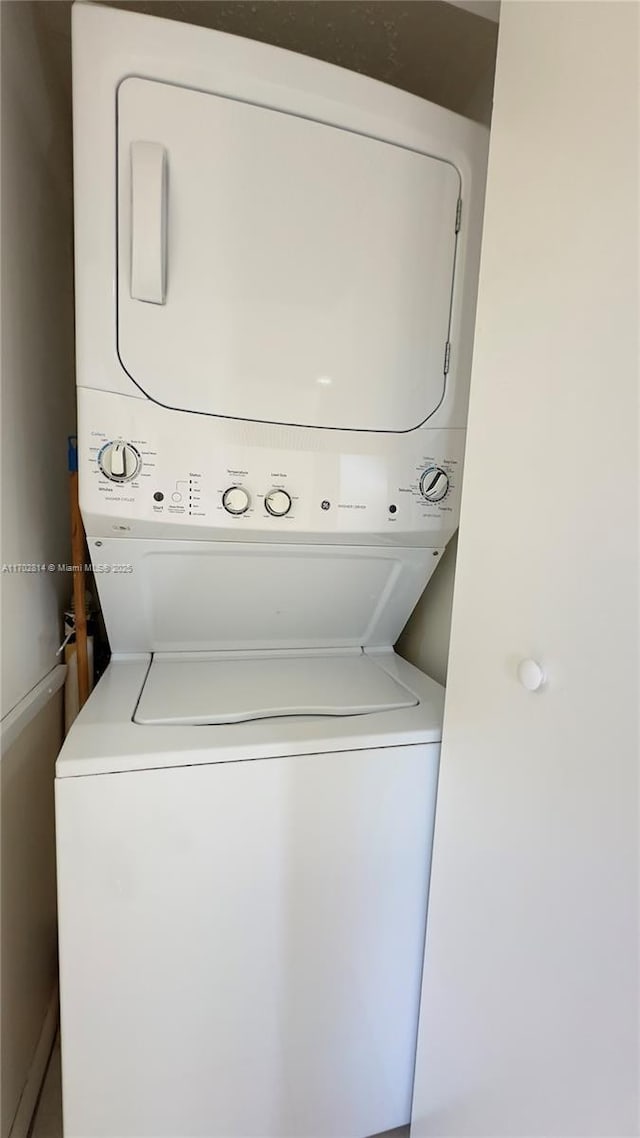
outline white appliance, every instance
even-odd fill
[[[81,507],[114,658],[64,743],[56,773],[64,1122],[66,1138],[365,1138],[409,1121],[443,690],[393,653],[393,645],[458,522],[487,131],[439,108],[341,69],[256,43],[160,19],[80,4],[73,9],[77,360]]]

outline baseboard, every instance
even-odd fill
[[[49,1002],[36,1048],[34,1052],[27,1077],[9,1134],[9,1138],[27,1138],[47,1071],[48,1064],[57,1031],[59,1004],[58,987],[57,982]]]

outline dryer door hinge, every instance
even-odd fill
[[[455,233],[457,234],[460,230],[461,226],[462,210],[462,200],[460,197],[457,202],[456,212],[455,227]]]
[[[444,366],[444,374],[447,375],[449,370],[450,361],[451,345],[449,340],[445,345]]]

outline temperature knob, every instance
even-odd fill
[[[222,497],[222,503],[226,511],[233,515],[238,516],[244,514],[248,509],[250,505],[250,497],[247,491],[241,486],[232,486],[225,491]]]
[[[424,498],[429,502],[439,502],[445,497],[449,489],[449,479],[445,471],[438,467],[430,466],[423,473],[420,480],[420,490]]]
[[[140,470],[141,460],[139,453],[131,444],[120,440],[109,443],[103,447],[99,455],[99,465],[102,472],[109,480],[121,483],[130,481],[136,477]]]
[[[290,495],[285,491],[281,489],[272,489],[265,497],[265,507],[270,514],[277,517],[285,516],[290,510],[292,505],[292,501]]]

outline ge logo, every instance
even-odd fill
[[[321,503],[321,509],[327,511],[330,507],[330,502],[327,500],[323,500]]]

